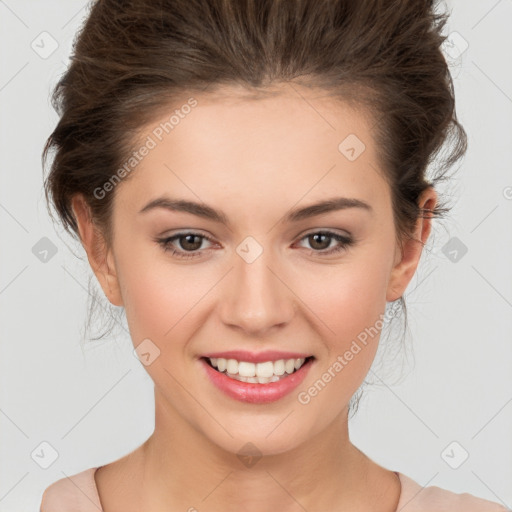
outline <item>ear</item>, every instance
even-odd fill
[[[112,251],[107,245],[106,241],[101,231],[92,219],[90,208],[82,194],[77,194],[71,199],[71,204],[74,215],[77,222],[79,233],[82,244],[87,254],[88,260],[107,298],[113,305],[122,306],[123,304]]]
[[[417,221],[413,237],[404,241],[402,251],[398,245],[396,251],[395,265],[392,270],[387,290],[386,301],[391,302],[401,297],[404,293],[416,270],[419,263],[423,248],[431,232],[431,214],[427,211],[423,214],[425,218],[420,217]],[[437,202],[437,194],[432,186],[423,191],[418,200],[418,206],[424,210],[433,210]]]

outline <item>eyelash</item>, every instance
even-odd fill
[[[201,256],[201,251],[189,252],[178,251],[171,246],[172,242],[178,239],[183,238],[188,235],[192,235],[213,242],[211,238],[202,234],[191,232],[182,232],[167,238],[156,239],[157,243],[162,246],[165,253],[170,251],[172,256],[181,259],[189,259]],[[318,231],[314,232],[310,232],[299,240],[303,240],[313,235],[326,235],[330,238],[339,242],[340,246],[327,250],[320,251],[318,250],[311,250],[309,255],[329,255],[341,252],[354,244],[354,240],[350,236],[345,236],[329,231]]]

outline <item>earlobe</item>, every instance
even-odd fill
[[[90,265],[98,280],[103,291],[110,302],[114,305],[119,306],[123,305],[120,289],[113,258],[112,250],[108,248],[104,237],[97,225],[93,221],[89,205],[81,194],[76,194],[72,199],[71,203],[73,212],[77,223],[80,239],[86,253]]]
[[[432,215],[428,212],[434,209],[437,199],[437,195],[433,187],[429,187],[419,196],[418,205],[424,212],[417,220],[415,230],[410,239],[404,240],[402,250],[397,247],[397,254],[401,254],[401,258],[397,258],[389,279],[386,300],[388,302],[395,301],[403,295],[416,270],[420,260],[423,248],[425,246],[431,231],[432,223]]]

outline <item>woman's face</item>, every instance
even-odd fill
[[[217,445],[235,453],[248,441],[265,454],[286,452],[327,428],[347,407],[350,399],[365,378],[376,352],[386,302],[401,296],[415,268],[401,269],[392,214],[390,190],[378,171],[377,149],[371,134],[371,120],[344,104],[309,91],[283,86],[279,96],[248,100],[229,88],[227,95],[194,95],[194,107],[173,106],[166,115],[147,126],[140,140],[149,149],[139,151],[138,162],[129,179],[116,186],[112,221],[114,236],[108,257],[110,278],[96,273],[111,302],[124,306],[133,343],[155,385],[157,408],[169,419],[179,418]],[[213,384],[204,356],[229,351],[246,351],[256,356],[265,351],[279,351],[313,357],[297,386],[282,395],[262,394],[263,386],[282,387],[282,381],[266,384],[227,384],[228,393]],[[196,212],[162,206],[167,200],[194,203]],[[307,210],[313,205],[329,200],[337,206]],[[364,206],[341,207],[348,198]],[[283,359],[277,354],[264,356],[264,361]],[[161,206],[147,207],[158,198]],[[165,126],[177,107],[174,120]]]

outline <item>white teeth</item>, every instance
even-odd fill
[[[227,373],[234,374],[238,373],[238,362],[234,359],[229,359],[227,360],[226,369]]]
[[[240,376],[247,377],[255,377],[256,373],[256,366],[254,363],[246,362],[239,362],[238,365],[238,373]]]
[[[284,360],[279,360],[274,362],[274,374],[278,376],[283,375],[285,372],[285,365]]]
[[[290,374],[299,369],[305,363],[305,358],[290,359],[286,360],[269,361],[258,363],[254,363],[232,359],[216,358],[209,358],[211,364],[221,372],[225,371],[228,376],[245,382],[260,383],[277,382],[285,373]]]
[[[295,369],[295,361],[294,359],[290,359],[285,362],[285,369],[286,373],[291,374]]]
[[[264,377],[269,378],[274,375],[274,365],[272,361],[266,361],[268,362],[258,363],[256,365],[256,375],[259,377]]]
[[[276,382],[285,377],[279,376],[274,375],[270,378],[264,377],[244,377],[237,374],[234,375],[229,373],[226,373],[227,376],[235,380],[250,383],[254,383],[265,384],[271,382]]]

